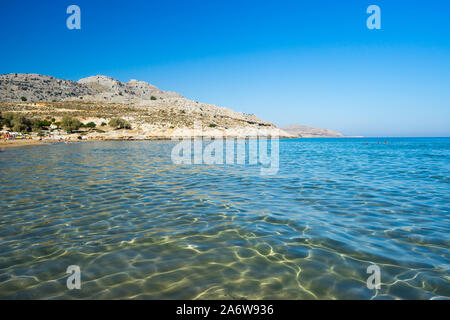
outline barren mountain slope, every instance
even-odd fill
[[[203,130],[202,135],[245,135],[256,130],[264,129],[270,134],[277,135],[283,137],[293,137],[277,128],[274,124],[261,120],[254,115],[237,112],[227,108],[218,107],[214,105],[201,103],[185,98],[177,93],[164,91],[146,82],[134,80],[124,83],[109,77],[99,75],[84,78],[76,82],[68,80],[62,80],[52,77],[34,74],[10,74],[0,76],[0,112],[11,111],[24,113],[31,117],[54,117],[61,118],[66,115],[77,117],[84,121],[92,121],[99,125],[104,122],[108,122],[112,117],[120,117],[126,119],[133,125],[134,135],[145,136],[176,136],[191,135],[195,125],[201,124]]]

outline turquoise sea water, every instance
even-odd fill
[[[263,176],[256,165],[174,165],[170,157],[173,142],[88,142],[65,145],[48,145],[0,151],[0,298],[39,299],[59,298],[236,299],[450,299],[450,138],[408,138],[356,139],[305,139],[280,141],[280,168],[275,176]],[[68,290],[66,286],[68,265],[78,265],[81,269],[81,290]],[[381,289],[367,289],[367,266],[378,264],[381,272]]]

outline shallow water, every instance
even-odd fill
[[[238,299],[450,299],[450,139],[399,139],[316,139],[284,140],[280,141],[280,169],[275,176],[261,176],[259,166],[252,165],[174,165],[169,158],[174,142],[89,142],[66,145],[49,145],[0,151],[0,298],[39,299],[59,298]],[[81,290],[68,290],[66,269],[70,264],[81,267]],[[382,272],[380,290],[366,288],[367,266],[377,264]]]

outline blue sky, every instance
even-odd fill
[[[145,80],[165,90],[176,91],[191,99],[228,107],[242,112],[251,113],[282,126],[294,123],[334,129],[348,135],[383,136],[450,136],[450,1],[411,1],[392,0],[302,1],[166,0],[162,1],[142,0],[117,1],[49,0],[34,1],[2,0],[0,4],[0,73],[29,72],[76,80],[90,75],[103,74],[125,81],[132,79]],[[71,3],[81,7],[81,30],[67,30],[66,25],[66,9]],[[366,7],[376,3],[381,9],[381,30],[369,30],[366,26]]]

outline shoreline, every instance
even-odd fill
[[[40,140],[32,139],[19,139],[3,141],[0,141],[0,150],[3,150],[13,148],[28,147],[42,145],[49,145],[69,143],[89,142],[106,141],[110,142],[113,141],[174,141],[174,142],[189,138],[194,139],[194,138],[206,140],[214,140],[218,138],[227,139],[225,138],[242,139],[253,139],[253,137],[231,136],[215,136],[217,137],[206,135],[208,136],[174,136],[170,137],[166,136],[159,136],[140,138],[123,138],[125,137],[117,138],[105,137],[101,138],[79,139],[65,139],[67,140],[47,139]],[[282,140],[287,139],[292,140],[301,139],[343,139],[347,138],[372,139],[377,137],[351,136],[346,136],[342,137],[278,137],[277,140]],[[382,137],[386,139],[390,137]]]
[[[68,139],[64,140],[48,139],[39,140],[33,139],[19,139],[3,141],[0,141],[0,150],[8,149],[13,148],[28,147],[42,145],[52,145],[57,144],[85,142],[112,141],[176,141],[185,139],[190,138],[199,138],[209,140],[214,140],[218,138],[222,138],[224,139],[228,138],[239,139],[251,139],[254,137],[230,136],[188,136],[190,137],[182,136],[177,137],[159,136],[153,136],[155,137],[137,138],[106,138],[101,138],[81,139],[83,140],[75,139]],[[347,136],[343,137],[278,137],[277,140],[292,139],[313,139],[320,138],[325,139],[348,138],[368,138],[361,136]]]
[[[44,145],[46,144],[42,142],[43,141],[29,139],[26,139],[22,140],[14,140],[0,141],[0,149],[9,148],[14,148],[31,146]]]

